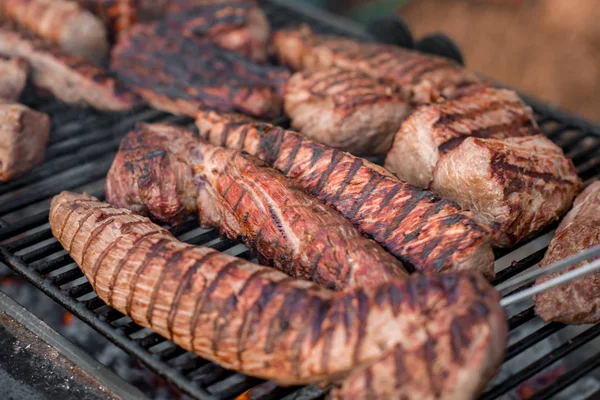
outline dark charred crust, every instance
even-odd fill
[[[402,184],[394,184],[387,192],[384,196],[382,200],[380,205],[379,212],[383,212],[391,200],[399,193],[401,189],[404,189]]]
[[[351,220],[353,220],[357,213],[363,205],[369,198],[373,191],[376,189],[378,184],[382,181],[383,177],[382,175],[378,175],[372,174],[369,179],[369,180],[352,206],[352,208],[346,213],[346,217]]]
[[[338,150],[333,150],[332,153],[331,161],[324,173],[321,176],[317,184],[313,190],[314,195],[320,195],[323,188],[336,167],[343,157],[344,153]]]
[[[394,316],[398,316],[402,305],[402,302],[403,298],[401,292],[398,287],[397,285],[389,285],[389,294],[390,304],[392,308],[392,312]]]
[[[356,289],[354,293],[354,297],[357,303],[357,308],[356,306],[357,313],[356,318],[359,328],[357,333],[357,337],[355,346],[354,350],[353,359],[356,366],[359,362],[361,350],[365,335],[366,321],[368,316],[369,308],[368,299],[364,292],[360,289]]]
[[[533,134],[537,130],[536,126],[529,129],[521,130],[526,122],[522,121],[516,121],[508,124],[501,124],[473,130],[467,135],[454,131],[458,135],[450,139],[438,146],[439,151],[444,154],[456,148],[468,137],[483,138],[488,138],[493,137],[498,134],[502,134],[503,137],[512,137],[527,136]]]
[[[182,257],[184,250],[182,249],[171,254],[164,260],[165,264],[165,268],[162,268],[161,272],[158,279],[157,284],[152,288],[152,292],[150,298],[149,303],[146,314],[146,319],[150,325],[151,328],[153,328],[153,320],[152,316],[154,311],[156,301],[158,294],[160,291],[166,275],[169,271],[177,266]]]
[[[455,317],[451,322],[450,335],[450,340],[453,359],[456,362],[462,362],[462,350],[469,346],[469,338],[463,333],[466,329],[459,317]]]
[[[263,160],[269,164],[273,164],[278,159],[280,152],[280,148],[284,139],[284,131],[283,129],[265,124],[259,124],[256,128],[259,133],[260,137],[258,156]]]
[[[423,191],[419,191],[416,195],[412,197],[405,203],[399,211],[397,215],[390,223],[387,229],[382,234],[381,240],[387,240],[390,235],[397,229],[400,224],[406,217],[417,205],[421,201],[431,196],[430,192]]]
[[[321,301],[315,312],[313,319],[311,321],[311,345],[315,346],[317,342],[321,339],[322,335],[322,328],[323,324],[327,318],[331,305],[330,303],[325,301]]]
[[[423,249],[421,254],[423,258],[428,258],[431,253],[438,246],[442,240],[442,237],[437,237],[428,242],[426,246]]]
[[[212,339],[211,347],[213,354],[217,354],[221,338],[223,331],[228,325],[228,320],[227,318],[230,313],[236,309],[238,302],[237,298],[233,293],[224,302],[222,308],[220,308],[218,312],[219,318],[215,320],[214,331],[215,333]]]
[[[312,168],[321,157],[325,149],[325,147],[320,145],[312,144],[312,143],[307,146],[306,147],[312,150],[311,160],[310,167]]]
[[[295,137],[296,142],[292,148],[290,152],[289,159],[287,167],[283,170],[283,174],[287,176],[289,172],[294,165],[294,162],[296,158],[298,151],[299,150],[302,143],[302,139],[299,137]]]

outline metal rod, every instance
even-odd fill
[[[499,303],[504,307],[519,302],[532,296],[550,289],[567,283],[575,279],[583,277],[592,273],[600,271],[600,258],[587,264],[542,283],[509,296],[502,299]],[[600,250],[600,247],[597,247],[596,250]]]

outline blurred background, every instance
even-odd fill
[[[416,39],[433,32],[443,32],[450,36],[460,47],[468,67],[528,94],[595,121],[600,121],[600,0],[300,0],[348,17],[360,23],[367,23],[378,17],[396,14],[404,18],[410,27]]]

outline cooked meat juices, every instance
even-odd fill
[[[141,325],[150,328],[184,348],[227,368],[287,385],[343,381],[335,396],[343,399],[372,398],[385,394],[388,398],[425,399],[474,399],[485,386],[503,359],[507,328],[504,311],[498,304],[499,295],[478,273],[450,273],[438,275],[414,275],[405,280],[396,280],[373,287],[360,287],[337,293],[303,280],[296,280],[272,268],[264,267],[206,248],[178,242],[168,231],[125,209],[115,208],[90,196],[64,192],[53,199],[49,216],[52,232],[81,268],[100,298]],[[369,384],[372,370],[382,386]]]
[[[581,182],[571,161],[565,157],[561,149],[540,133],[531,111],[512,90],[486,89],[448,102],[418,107],[403,124],[396,134],[393,144],[386,158],[385,167],[403,180],[415,185],[431,189],[444,197],[457,202],[464,209],[473,211],[477,222],[490,228],[497,246],[510,246],[527,236],[561,217],[568,209],[581,187]]]
[[[23,58],[8,58],[0,56],[0,101],[2,99],[12,101],[17,101],[21,95],[26,86],[29,67],[28,63]]]
[[[62,0],[1,0],[0,5],[0,14],[6,19],[14,21],[24,27],[54,44],[59,46],[69,53],[96,61],[101,61],[107,56],[109,48],[106,29],[100,20],[74,2]]]
[[[415,187],[399,180],[383,168],[365,160],[311,141],[301,135],[266,123],[253,122],[244,116],[206,112],[198,115],[197,123],[201,136],[213,144],[243,150],[258,157],[290,177],[295,179],[306,192],[314,195],[341,213],[365,234],[371,237],[406,264],[423,271],[477,270],[493,278],[493,256],[487,233],[459,210],[455,203],[441,199],[430,192]]]
[[[123,81],[132,87],[153,107],[176,114],[183,114],[195,117],[199,109],[208,107],[223,110],[233,110],[261,117],[272,117],[280,115],[284,82],[290,74],[285,68],[256,64],[240,55],[220,48],[207,39],[200,39],[183,36],[169,28],[165,22],[136,26],[125,34],[113,50],[111,67]]]
[[[237,151],[214,146],[196,138],[191,131],[170,125],[141,125],[123,139],[119,152],[107,176],[106,195],[109,202],[153,217],[164,222],[177,223],[186,212],[198,212],[201,226],[219,227],[221,233],[244,242],[253,250],[262,264],[273,265],[294,277],[310,279],[336,290],[354,286],[366,286],[388,281],[394,277],[405,277],[406,273],[399,261],[380,247],[377,243],[364,237],[341,215],[300,191],[294,182],[255,158]]]
[[[0,99],[0,181],[5,182],[22,175],[43,160],[46,144],[50,130],[50,121],[48,115],[33,110],[23,105]]]
[[[576,199],[572,208],[561,222],[544,258],[540,264],[542,268],[594,246],[600,244],[600,181],[596,181],[586,188]],[[539,294],[534,297],[536,313],[546,321],[556,321],[569,324],[580,324],[595,323],[600,320],[600,274],[593,274]],[[582,262],[563,272],[555,273],[544,277],[535,282],[538,284],[560,275],[565,272],[580,267],[587,262]]]
[[[341,37],[313,34],[307,26],[282,30],[275,32],[272,39],[273,46],[280,61],[295,70],[311,70],[335,66],[345,69],[359,71],[377,79],[399,86],[406,99],[415,104],[435,102],[441,97],[454,98],[471,90],[471,87],[485,85],[477,75],[463,68],[452,60],[405,49],[395,46],[371,43],[364,43]]]
[[[270,28],[268,21],[262,10],[258,6],[255,0],[191,0],[172,0],[166,18],[170,26],[181,31],[185,34],[198,37],[209,37],[216,44],[223,48],[243,54],[256,61],[265,61],[267,57],[267,46],[269,38]]]
[[[134,25],[139,22],[154,20],[164,16],[169,0],[74,0],[83,7],[96,15],[104,22],[112,41],[117,41],[120,34],[128,30]]]
[[[31,66],[31,79],[34,85],[51,93],[59,99],[67,103],[88,106],[105,111],[123,111],[131,109],[139,99],[132,93],[126,90],[108,72],[83,58],[67,54],[60,49],[45,42],[40,38],[9,23],[0,23],[0,54],[12,57],[23,57]]]
[[[291,117],[292,127],[315,141],[359,155],[372,155],[385,154],[389,149],[395,133],[410,110],[409,104],[403,100],[398,90],[392,85],[383,85],[375,79],[358,72],[333,67],[324,69],[296,72],[286,83],[284,99],[284,111]]]

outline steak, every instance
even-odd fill
[[[112,42],[116,42],[121,34],[129,29],[138,22],[151,21],[164,16],[170,0],[74,0],[83,7],[96,15],[103,21],[108,31]]]
[[[396,85],[401,89],[405,99],[414,104],[437,102],[441,97],[452,99],[472,90],[472,86],[480,87],[488,85],[475,74],[463,68],[452,60],[401,48],[396,46],[372,43],[365,43],[342,37],[315,34],[306,26],[282,30],[275,32],[272,40],[274,49],[279,60],[295,70],[308,70],[335,66],[345,69],[359,71],[384,82]]]
[[[198,115],[197,123],[201,136],[213,144],[243,150],[258,157],[290,177],[295,179],[304,191],[315,196],[342,214],[362,232],[371,237],[407,265],[422,271],[477,270],[493,278],[493,256],[487,233],[457,207],[455,203],[441,199],[435,194],[408,184],[398,179],[386,170],[368,161],[312,141],[299,134],[266,123],[254,122],[243,116],[205,112]]]
[[[123,111],[130,110],[136,103],[138,99],[134,94],[128,91],[112,76],[104,69],[83,58],[71,55],[52,45],[47,43],[40,38],[10,23],[0,23],[0,54],[12,57],[21,57],[29,62],[31,69],[31,80],[34,85],[53,94],[57,98],[67,103],[76,105],[89,106],[104,111]]]
[[[177,224],[187,212],[197,212],[202,226],[220,228],[220,232],[228,237],[242,241],[252,249],[261,263],[275,266],[294,277],[312,280],[332,289],[339,290],[354,286],[366,286],[389,281],[392,277],[407,276],[401,263],[372,240],[364,238],[343,216],[300,191],[294,182],[255,158],[237,151],[214,146],[197,139],[191,131],[170,125],[140,125],[123,139],[119,152],[107,176],[106,191],[107,200],[112,204],[131,209],[160,221]]]
[[[317,142],[358,155],[372,155],[385,154],[389,149],[395,133],[410,110],[409,104],[403,100],[401,94],[393,86],[380,84],[377,80],[358,72],[333,67],[317,70],[296,72],[288,81],[285,88],[284,103],[285,112],[290,116],[293,128]]]
[[[4,19],[14,21],[23,27],[42,37],[46,40],[60,47],[69,53],[96,61],[101,61],[106,58],[109,48],[106,29],[102,21],[75,3],[63,0],[1,0],[0,5],[0,13]]]
[[[45,149],[50,130],[50,119],[46,114],[38,112],[20,104],[0,100],[0,181],[4,182],[19,177],[41,162],[44,157]]]
[[[400,178],[412,184],[430,189],[449,199],[457,202],[463,209],[474,211],[477,222],[484,226],[488,226],[494,237],[494,244],[498,246],[510,246],[561,217],[570,207],[574,198],[581,188],[581,182],[571,161],[565,157],[561,149],[541,134],[530,108],[523,103],[515,92],[507,90],[486,89],[477,93],[444,103],[421,106],[405,121],[395,136],[394,142],[386,158],[385,166]]]
[[[600,244],[600,182],[596,181],[587,187],[575,200],[573,207],[561,222],[552,240],[544,258],[539,264],[541,268],[574,255],[586,249]],[[576,280],[561,286],[551,289],[539,294],[534,297],[536,313],[545,321],[555,321],[570,324],[588,324],[600,321],[600,274],[596,273]],[[536,285],[574,269],[578,268],[592,260],[572,266],[567,270],[548,275],[537,280]]]
[[[100,298],[141,325],[152,329],[180,346],[224,367],[286,385],[339,382],[347,378],[336,397],[345,399],[372,398],[386,390],[390,398],[423,399],[474,399],[502,362],[507,335],[505,313],[498,303],[499,295],[478,273],[450,273],[439,275],[414,275],[404,280],[396,280],[371,287],[358,287],[339,293],[306,281],[294,279],[279,271],[251,263],[211,249],[178,242],[168,231],[125,209],[115,208],[90,196],[64,192],[53,199],[50,212],[50,223],[53,234],[79,265]],[[368,368],[378,370],[377,382],[383,381],[384,387],[370,385],[362,378],[369,375]]]
[[[200,39],[181,35],[169,28],[165,22],[139,25],[126,33],[113,50],[111,67],[123,81],[133,88],[153,107],[176,114],[195,116],[201,108],[212,108],[228,111],[234,110],[265,118],[275,117],[281,113],[283,86],[290,73],[284,68],[255,64],[241,55],[220,48],[207,39]]]
[[[27,78],[29,70],[29,65],[23,58],[11,58],[11,59],[0,56],[0,99],[11,101],[17,101],[20,97],[27,84]]]
[[[267,60],[267,45],[269,40],[270,28],[269,23],[265,15],[254,0],[172,0],[169,7],[169,12],[166,17],[170,27],[178,30],[189,36],[202,38],[206,37],[211,38],[212,42],[225,49],[240,53],[256,61],[261,62]]]

